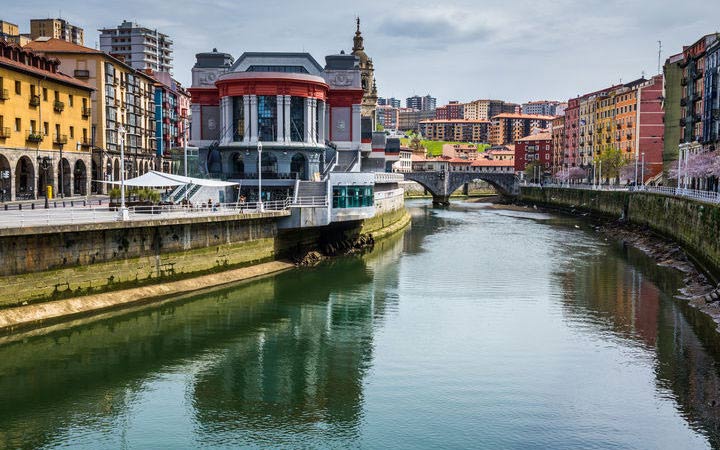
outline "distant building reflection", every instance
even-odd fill
[[[669,391],[677,403],[679,411],[691,426],[704,430],[714,448],[720,448],[720,370],[716,362],[720,348],[720,340],[709,320],[698,312],[663,293],[672,292],[680,285],[681,275],[657,266],[652,260],[632,249],[616,249],[615,256],[600,255],[592,256],[573,266],[561,268],[557,273],[556,281],[560,284],[565,295],[563,303],[566,317],[574,323],[592,327],[638,343],[653,354],[657,361],[656,366],[657,386],[661,395]],[[657,283],[662,283],[662,290],[657,287]]]

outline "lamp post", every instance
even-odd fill
[[[184,136],[184,176],[187,177],[188,175],[188,159],[187,161],[188,153],[188,142],[189,136],[187,124],[187,118],[183,118]]]
[[[635,170],[635,178],[634,189],[637,190],[638,184],[638,156],[636,152]]]
[[[258,153],[258,190],[259,196],[258,207],[259,211],[263,211],[262,192],[262,142],[258,141],[257,149]]]
[[[63,174],[64,170],[63,157],[63,144],[59,144],[60,162],[59,180],[60,186],[60,195],[63,200],[64,198],[64,193]],[[59,134],[57,138],[60,142],[60,138]],[[46,192],[46,196],[47,198],[47,194]]]
[[[125,162],[124,155],[125,135],[126,129],[121,125],[117,130],[120,143],[120,148],[121,168],[120,172],[121,194],[121,203],[118,218],[124,221],[129,219],[129,213],[126,207],[125,198]]]
[[[641,174],[641,185],[644,186],[644,164],[645,166],[644,152],[641,153],[642,157]]]

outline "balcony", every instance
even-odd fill
[[[40,132],[36,131],[29,131],[26,138],[27,141],[37,143],[42,142],[43,138],[43,136]]]
[[[679,126],[681,127],[685,126],[686,122],[685,118],[681,118],[680,120],[679,118]]]
[[[632,134],[631,133],[627,133],[626,135],[626,139],[629,140],[633,139],[632,138]]]
[[[59,112],[60,112],[64,111],[65,107],[65,106],[64,102],[59,101],[55,100],[53,105],[54,111]]]
[[[2,127],[4,128],[0,128],[0,139],[6,139],[10,137],[10,128],[8,127]]]
[[[697,113],[693,115],[693,120],[694,122],[698,122],[702,121],[702,117],[701,114]]]
[[[3,89],[1,90],[0,91],[0,101],[4,101],[9,99],[9,92],[7,89]]]
[[[63,145],[67,144],[68,140],[67,135],[63,135],[56,134],[53,138],[53,143],[59,145]]]
[[[701,70],[697,70],[697,72],[693,75],[694,80],[698,80],[702,78],[703,76],[703,71]]]
[[[40,105],[40,96],[36,95],[32,95],[30,98],[29,102],[29,106],[34,107],[36,107]]]
[[[681,107],[686,107],[687,105],[687,98],[682,98],[680,102]]]
[[[92,145],[92,143],[90,139],[86,137],[82,137],[84,138],[81,138],[80,143],[81,147],[91,147]]]
[[[87,107],[82,107],[82,117],[85,118],[90,117],[92,112],[92,109]]]
[[[681,80],[681,84],[682,86],[686,86],[688,81],[686,77],[683,77]]]

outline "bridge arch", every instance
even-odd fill
[[[405,179],[416,182],[422,186],[433,195],[433,204],[438,205],[448,205],[450,195],[466,183],[476,180],[481,180],[486,182],[492,186],[502,195],[506,197],[512,197],[517,195],[518,191],[518,179],[514,174],[508,173],[491,173],[469,172],[439,171],[429,171],[425,172],[413,172],[405,173]]]

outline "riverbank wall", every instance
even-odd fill
[[[289,212],[269,212],[257,215],[222,215],[160,220],[134,221],[129,225],[123,222],[48,226],[0,230],[0,309],[85,296],[111,291],[119,291],[223,272],[290,257],[300,251],[317,248],[330,238],[348,238],[361,234],[371,234],[377,239],[401,226],[407,226],[410,218],[401,201],[399,205],[384,204],[375,217],[366,220],[332,224],[328,226],[291,230],[278,230],[277,221],[287,216]]]
[[[557,208],[569,211],[585,211],[612,219],[623,218],[629,222],[637,225],[646,226],[655,232],[682,245],[685,249],[705,271],[716,277],[720,270],[720,206],[684,198],[668,196],[649,192],[609,191],[598,191],[579,189],[521,187],[520,201],[527,204],[535,204]]]

